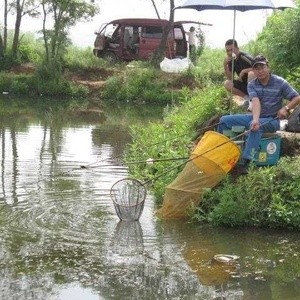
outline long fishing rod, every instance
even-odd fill
[[[247,134],[252,130],[250,129],[249,129],[240,134],[231,138],[228,138],[228,140],[222,143],[218,144],[218,145],[203,152],[193,157],[191,157],[185,161],[177,165],[166,170],[162,173],[142,183],[144,186],[152,181],[156,180],[171,171],[172,171],[197,158],[224,145],[237,139]],[[276,118],[269,120],[264,123],[260,125],[261,127],[279,118],[277,116]]]
[[[145,147],[149,148],[156,145],[177,139],[184,136],[186,136],[191,133],[190,132],[179,135],[174,138],[166,139],[162,141],[156,143],[148,144],[150,145],[145,145]],[[92,167],[92,168],[103,167],[103,165],[99,165],[100,162],[101,164],[101,161],[97,161],[86,165],[82,165],[78,168],[81,169],[86,169]],[[197,133],[198,133],[197,137],[199,136],[199,132],[201,132],[217,126],[221,124],[220,121],[219,123],[215,123],[205,127],[200,128]],[[165,161],[172,160],[177,160],[186,159],[186,157],[182,157],[178,158],[173,158],[165,159]],[[147,162],[143,160],[144,161],[129,162],[125,164],[127,164],[142,163]],[[158,160],[160,159],[154,159],[156,160],[152,162],[163,161],[164,161],[164,159]],[[97,167],[92,165],[96,165],[97,163]],[[102,160],[102,162],[104,161],[106,160]],[[118,158],[121,158],[121,154],[120,157]],[[195,139],[194,137],[193,141]]]
[[[188,159],[188,157],[174,157],[176,158],[172,158],[158,159],[148,158],[147,160],[131,161],[126,162],[126,165],[137,164],[143,163],[150,164],[158,162],[172,161]],[[112,166],[110,165],[100,165],[91,167],[90,168],[107,167]],[[86,168],[88,167],[82,166],[80,167],[82,168]]]
[[[111,188],[110,195],[113,201],[115,209],[119,218],[122,220],[138,220],[143,210],[144,204],[147,194],[147,189],[145,185],[159,178],[173,170],[180,167],[185,164],[204,155],[205,154],[222,146],[248,133],[251,129],[250,129],[234,137],[230,138],[223,136],[225,139],[225,141],[197,155],[193,156],[191,154],[190,158],[179,164],[173,167],[167,169],[160,174],[143,182],[139,180],[128,177],[117,181]],[[260,126],[262,126],[274,120],[272,118]],[[235,163],[237,162],[239,156],[237,155]],[[201,172],[201,167],[199,167],[199,171]],[[224,175],[227,173],[224,169]]]

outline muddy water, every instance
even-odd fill
[[[1,145],[0,232],[0,299],[94,300],[101,299],[299,299],[300,289],[300,246],[298,234],[284,231],[219,229],[196,225],[181,221],[160,221],[154,216],[155,209],[152,196],[148,193],[143,214],[138,222],[126,222],[118,220],[110,196],[110,189],[116,181],[127,176],[127,169],[121,163],[123,149],[130,140],[126,126],[115,124],[82,122],[77,124],[62,122],[58,125],[21,119],[16,122],[1,122]],[[217,254],[228,254],[240,256],[238,260],[230,264],[217,262],[212,258]]]

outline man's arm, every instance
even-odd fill
[[[242,81],[243,81],[243,77],[251,71],[252,73],[252,67],[248,67],[250,68],[246,68],[241,71],[239,75],[239,80]]]
[[[251,101],[252,101],[252,113],[253,119],[251,123],[250,130],[256,131],[258,130],[260,126],[259,119],[261,111],[261,106],[260,101],[258,97],[253,97]]]

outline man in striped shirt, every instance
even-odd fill
[[[248,93],[253,106],[252,113],[246,114],[227,115],[220,118],[220,124],[217,130],[221,133],[225,130],[231,129],[234,126],[244,126],[249,132],[242,156],[246,166],[250,161],[254,160],[255,155],[259,148],[260,141],[263,133],[273,133],[280,129],[280,119],[286,119],[290,110],[295,108],[300,102],[300,97],[298,92],[283,78],[271,73],[267,60],[264,56],[260,55],[254,58],[252,66],[255,78],[248,83]],[[284,100],[288,101],[288,105],[284,105]]]

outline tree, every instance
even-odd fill
[[[168,35],[173,25],[174,21],[174,9],[175,7],[174,0],[170,0],[170,12],[169,23],[164,27],[162,37],[159,48],[156,50],[152,59],[151,62],[153,65],[157,66],[162,59],[163,59],[166,48],[167,41]]]
[[[43,27],[42,31],[46,55],[45,59],[46,63],[53,62],[60,62],[63,57],[66,47],[70,42],[68,38],[68,35],[70,27],[75,25],[79,21],[87,20],[95,15],[98,10],[93,4],[88,3],[83,0],[41,0],[43,15]],[[47,26],[48,21],[53,22],[53,27],[49,30]]]
[[[158,18],[159,20],[160,18],[160,16],[158,11],[154,0],[151,0],[152,3]]]
[[[0,34],[0,57],[3,58],[6,50],[7,38],[7,23],[8,5],[7,0],[4,0],[4,13],[3,18],[4,22],[3,29],[3,38],[1,32]]]
[[[39,15],[38,9],[39,5],[39,3],[35,0],[15,0],[9,4],[11,12],[16,15],[14,33],[12,47],[12,58],[16,58],[19,45],[20,33],[21,28],[21,24],[22,18],[26,15],[30,15],[28,16],[35,17]],[[6,40],[6,36],[4,36],[4,48],[6,51]],[[6,30],[3,34],[7,34]],[[4,21],[7,21],[7,17],[6,20]]]

